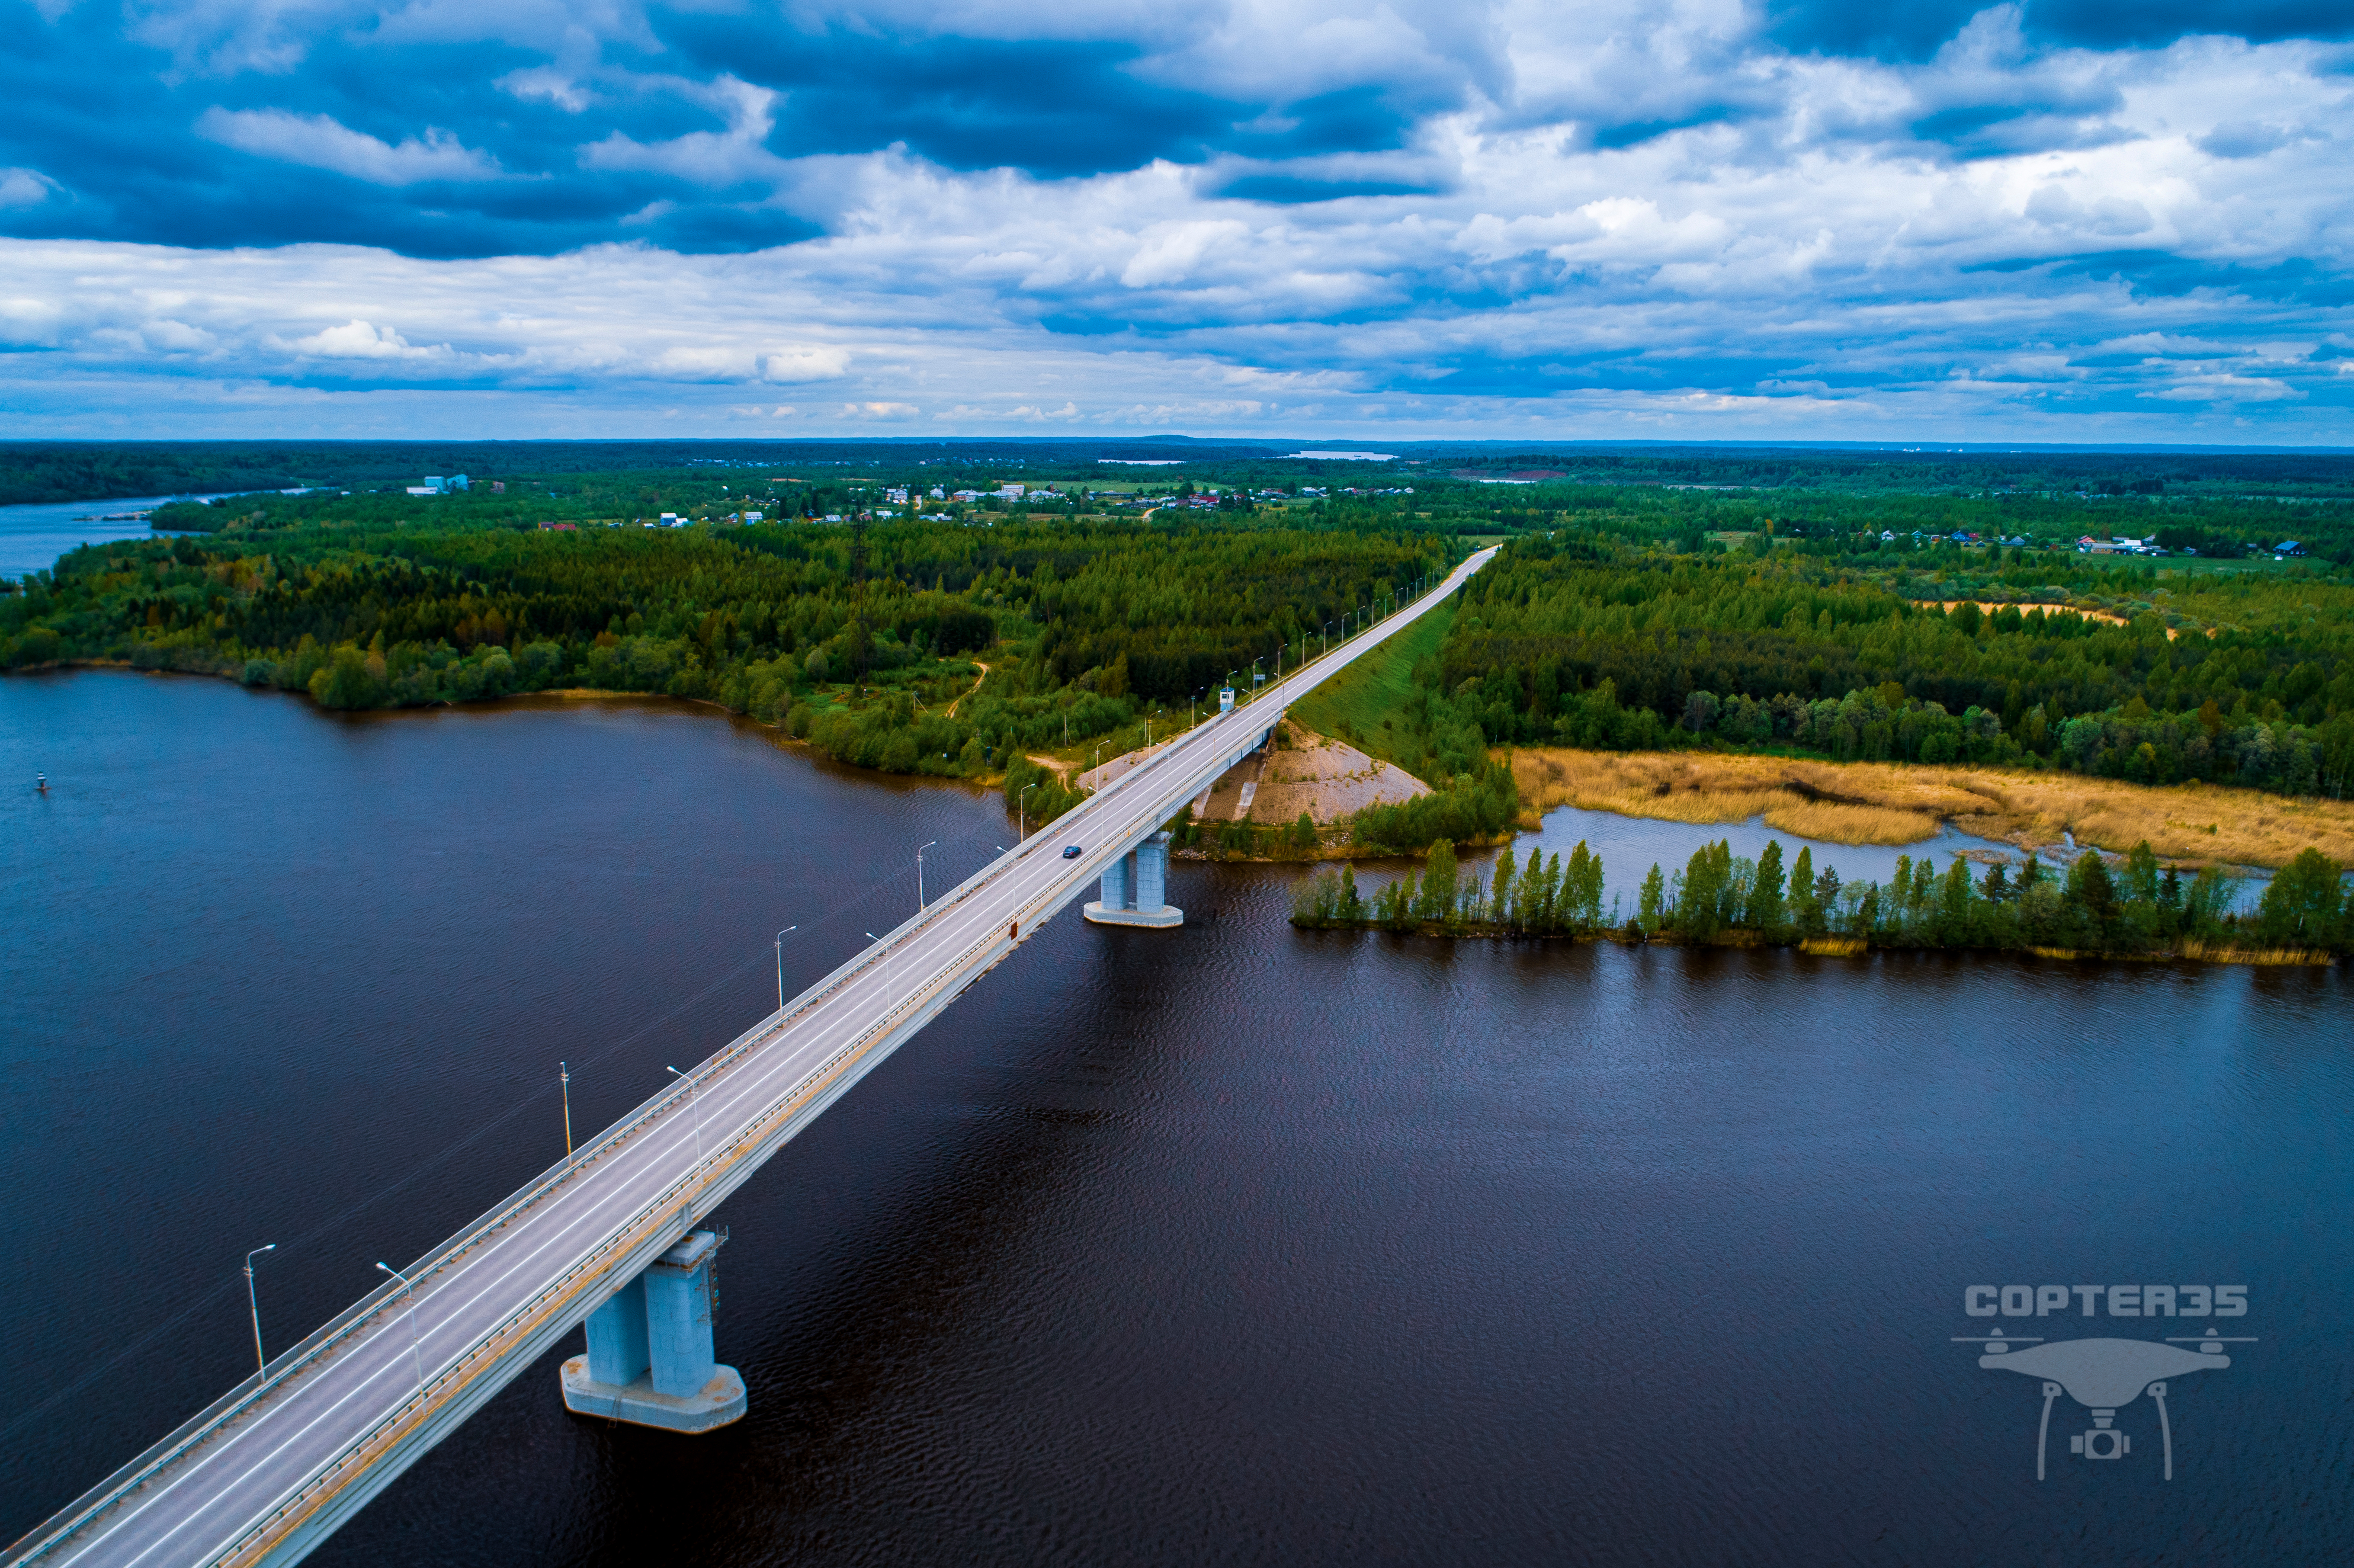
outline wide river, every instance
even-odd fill
[[[751,1389],[745,1422],[689,1440],[570,1417],[551,1353],[319,1552],[319,1564],[1248,1563],[2344,1563],[2354,1552],[2354,993],[2344,972],[1508,944],[1292,931],[1288,870],[1179,866],[1180,931],[1101,931],[1067,911],[728,1201],[716,1342]],[[209,680],[84,673],[0,680],[0,1039],[6,1067],[0,1213],[0,1538],[13,1538],[251,1369],[242,1255],[255,1245],[262,1332],[274,1351],[460,1225],[562,1150],[557,1062],[570,1063],[575,1128],[599,1127],[774,1004],[778,928],[793,991],[913,908],[917,847],[938,889],[1012,841],[994,797],[835,770],[704,709],[546,701],[354,719]],[[2067,1392],[2051,1408],[2047,1480],[2034,1469],[2045,1374],[1978,1361],[1994,1329],[2050,1342],[2195,1336],[2244,1340],[2168,1377],[2173,1479],[2154,1402],[2137,1388],[2113,1418],[2132,1446],[2114,1463],[2070,1452],[2096,1418]],[[2121,1317],[2151,1287],[2245,1287],[2244,1316]],[[1969,1316],[1970,1287],[2062,1287],[2039,1316]]]

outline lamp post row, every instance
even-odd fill
[[[248,1287],[249,1318],[259,1375],[266,1375],[267,1361],[260,1322],[254,1258],[278,1249],[274,1242],[250,1250],[245,1255],[242,1270]],[[425,1388],[413,1281],[381,1260],[375,1266],[403,1286],[411,1333],[413,1364],[420,1397]],[[568,1062],[558,1063],[567,1160],[572,1160],[576,1147],[570,1117]],[[698,1165],[703,1158],[702,1125],[696,1079],[671,1065],[665,1070],[687,1082]],[[782,938],[798,930],[797,923],[779,930],[774,938],[779,1011],[783,1010]],[[1025,786],[1017,796],[1017,843],[1026,842],[1026,795],[1038,784]],[[917,850],[919,908],[928,906],[924,878],[924,853],[939,842],[932,840]],[[1198,691],[1189,699],[1188,727],[1193,724]],[[1320,632],[1325,650],[1329,651],[1331,621],[1327,620]],[[1278,683],[1282,653],[1276,653]],[[1420,577],[1415,585],[1418,592],[1427,579]],[[1228,684],[1237,671],[1227,672]]]

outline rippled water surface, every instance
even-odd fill
[[[1066,912],[727,1202],[717,1342],[752,1393],[745,1422],[699,1440],[610,1427],[563,1412],[551,1354],[393,1487],[313,1560],[322,1563],[2325,1563],[2353,1546],[2354,1001],[2342,974],[1893,956],[1860,960],[1292,932],[1287,872],[1179,865],[1180,932],[1098,931]],[[0,1535],[24,1530],[238,1378],[251,1353],[239,1258],[259,1244],[264,1331],[281,1345],[370,1287],[373,1260],[419,1254],[560,1150],[556,1062],[573,1064],[576,1119],[599,1126],[774,1003],[778,927],[794,989],[912,908],[915,846],[937,876],[964,874],[1010,839],[993,798],[833,771],[700,709],[552,703],[347,719],[216,682],[91,673],[0,680],[0,1043],[6,1066],[0,1224],[16,1281],[0,1304]],[[2174,1383],[2175,1480],[2161,1481],[2150,1401],[2120,1411],[2133,1452],[2108,1465],[2067,1454],[2090,1413],[2059,1400],[2049,1480],[2033,1478],[2039,1382],[1978,1367],[1967,1286],[2096,1282],[2247,1284],[2232,1366]],[[2026,1333],[2158,1337],[2202,1323],[2078,1319],[2073,1300]]]

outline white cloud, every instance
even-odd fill
[[[706,87],[685,83],[673,83],[683,95],[701,101],[726,120],[725,132],[696,132],[652,143],[641,143],[617,131],[581,150],[580,163],[590,169],[646,171],[673,175],[712,189],[751,180],[788,182],[793,171],[787,162],[766,150],[764,143],[775,125],[776,92],[725,74]]]
[[[36,170],[19,167],[0,168],[0,208],[34,206],[47,200],[55,184]]]
[[[546,101],[576,114],[587,111],[592,101],[590,91],[571,73],[555,67],[521,68],[499,78],[495,85],[524,101]]]
[[[1122,270],[1119,281],[1133,290],[1183,281],[1196,270],[1210,251],[1246,238],[1249,231],[1245,224],[1233,219],[1212,219],[1156,226]]]
[[[408,360],[448,356],[450,351],[446,345],[429,348],[411,345],[394,328],[377,328],[369,322],[355,318],[339,326],[325,328],[294,339],[285,346],[297,355],[320,358],[367,360]]]
[[[327,169],[377,185],[398,186],[430,180],[474,181],[497,177],[500,173],[495,159],[465,146],[451,132],[434,128],[394,144],[347,128],[325,114],[303,116],[279,110],[228,111],[215,106],[199,118],[196,130],[207,138],[257,155],[299,164]]]
[[[806,0],[794,18],[875,37],[1130,38],[1140,81],[1279,103],[1257,130],[1279,137],[1318,111],[1300,99],[1367,83],[1407,104],[1395,143],[1291,158],[1266,146],[1077,178],[950,168],[905,151],[801,155],[783,146],[788,99],[738,76],[631,75],[599,53],[653,37],[630,0],[565,8],[419,0],[390,14],[293,0],[282,24],[207,0],[204,28],[183,8],[187,69],[286,58],[284,39],[329,24],[419,37],[499,37],[537,59],[497,79],[507,108],[578,139],[577,179],[627,193],[622,234],[665,236],[711,192],[822,226],[824,238],[739,256],[675,255],[642,243],[483,260],[427,260],[326,245],[253,252],[0,240],[0,333],[58,351],[0,368],[11,413],[138,386],[158,355],[201,355],[251,406],[329,419],[316,380],[387,398],[429,377],[451,409],[509,408],[552,419],[737,418],[764,387],[823,383],[826,401],[771,415],[814,432],[887,421],[1013,429],[1044,419],[1305,434],[1361,419],[1462,435],[1491,424],[1589,433],[1884,434],[2161,438],[2219,404],[2312,439],[2354,439],[2346,366],[2281,349],[2354,334],[2354,306],[2246,280],[2354,271],[2335,145],[2354,126],[2339,47],[2192,37],[2158,50],[2045,49],[1998,6],[1925,64],[1786,54],[1758,42],[1755,12],[1735,0],[1340,4],[1326,0],[1241,0],[1183,15],[1117,0],[1046,8],[992,0]],[[201,128],[227,144],[389,185],[500,177],[484,131],[377,140],[324,115],[217,109]],[[631,136],[599,117],[615,105],[668,98],[709,111],[717,130]],[[1405,194],[1283,205],[1217,195],[1262,178],[1403,186]],[[62,200],[30,170],[0,172],[0,203]]]
[[[2107,237],[2124,237],[2145,233],[2154,225],[2150,212],[2141,202],[2119,196],[2099,196],[2080,205],[2061,185],[2047,185],[2039,188],[2026,204],[2025,215],[2048,228],[2074,230]]]
[[[840,378],[847,372],[851,357],[846,350],[829,348],[783,350],[770,354],[761,362],[760,376],[769,382],[788,384]]]
[[[2303,397],[2306,395],[2279,379],[2226,374],[2190,376],[2165,389],[2139,394],[2144,397],[2160,400],[2214,403],[2268,402]]]

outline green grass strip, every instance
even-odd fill
[[[1371,755],[1394,761],[1387,743],[1390,736],[1405,737],[1404,726],[1384,733],[1383,719],[1400,714],[1412,691],[1412,672],[1417,662],[1439,650],[1451,626],[1457,606],[1451,601],[1426,615],[1289,708],[1290,716],[1303,726],[1326,736],[1345,738]]]

